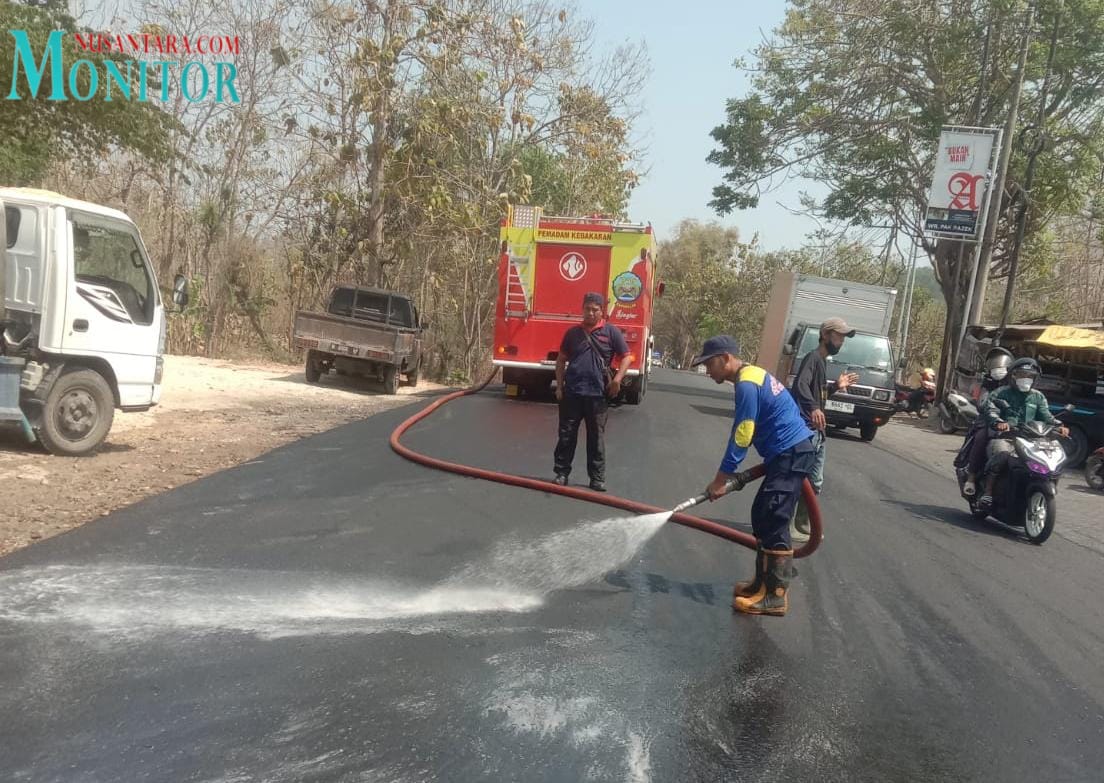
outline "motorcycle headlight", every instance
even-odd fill
[[[1049,474],[1050,471],[1048,467],[1038,462],[1030,460],[1026,460],[1027,467],[1033,472],[1044,475]]]

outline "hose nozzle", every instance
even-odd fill
[[[725,483],[725,492],[739,491],[750,481],[746,471],[736,475]],[[690,498],[676,506],[672,511],[672,514],[680,513],[709,499],[708,493],[702,493],[700,495]]]

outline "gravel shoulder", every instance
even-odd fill
[[[377,384],[350,377],[327,376],[317,385],[306,384],[301,366],[259,362],[243,364],[193,357],[167,356],[161,404],[145,413],[116,413],[113,428],[101,450],[87,458],[50,457],[37,445],[27,445],[15,426],[0,427],[0,479],[6,488],[0,523],[0,555],[66,531],[135,502],[249,460],[292,441],[411,402],[419,396],[430,396],[444,387],[423,382],[416,387],[401,387],[398,395],[386,396]]]

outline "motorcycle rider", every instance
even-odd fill
[[[970,498],[976,493],[976,476],[984,467],[986,451],[989,441],[989,434],[985,417],[980,414],[985,401],[989,394],[1004,385],[1008,373],[1008,369],[1014,360],[1013,354],[1005,348],[995,347],[985,355],[985,370],[976,404],[980,413],[966,437],[971,440],[967,477],[963,487],[963,493]]]
[[[1045,396],[1033,388],[1041,370],[1035,358],[1025,357],[1014,361],[1009,369],[1010,383],[994,392],[986,398],[983,408],[986,420],[995,431],[1000,432],[1034,421],[1041,421],[1047,424],[1053,424],[1057,421],[1050,412]],[[985,490],[978,502],[978,508],[985,509],[991,507],[996,477],[1006,464],[1010,456],[1015,450],[1011,442],[1004,439],[992,438],[987,448],[988,459],[985,468]],[[1059,426],[1058,433],[1061,438],[1068,437],[1069,431],[1065,426]]]

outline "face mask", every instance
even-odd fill
[[[1033,383],[1033,379],[1029,378],[1019,378],[1014,381],[1016,386],[1020,391],[1025,393],[1031,390]]]
[[[995,367],[990,372],[991,377],[995,380],[1003,380],[1007,375],[1007,368],[1003,367]]]
[[[826,350],[829,356],[834,356],[838,354],[842,346],[837,346],[830,342],[826,342]]]

